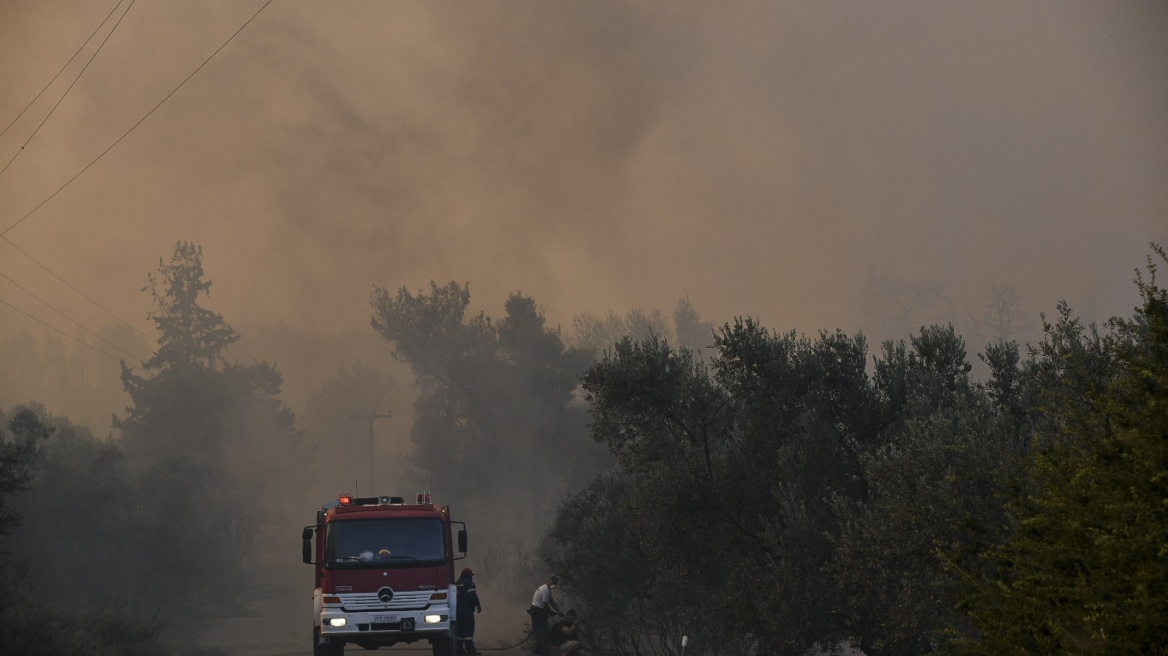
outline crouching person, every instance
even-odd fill
[[[554,623],[549,629],[549,640],[555,649],[560,656],[584,656],[584,652],[580,640],[580,633],[583,623],[574,609],[570,609],[562,619]]]

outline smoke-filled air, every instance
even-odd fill
[[[1168,642],[1168,283],[1168,6],[1161,2],[420,2],[269,0],[5,0],[0,3],[0,653],[54,656],[335,656],[364,648],[437,656],[480,653],[627,656],[1158,654]]]

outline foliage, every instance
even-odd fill
[[[374,288],[371,301],[374,312],[371,322],[373,329],[385,339],[395,345],[395,356],[408,362],[424,385],[431,388],[454,382],[462,364],[492,355],[494,331],[489,321],[482,313],[465,321],[466,309],[470,301],[469,286],[452,282],[441,288],[432,281],[430,294],[413,295],[403,287],[392,297],[382,288]]]
[[[963,621],[953,607],[963,588],[959,578],[981,548],[997,539],[1002,516],[1001,506],[1028,439],[1022,424],[1028,415],[1018,406],[1025,402],[1016,345],[1001,344],[989,349],[993,363],[991,381],[983,386],[972,381],[964,341],[951,326],[925,326],[907,341],[886,341],[875,364],[874,390],[879,400],[879,434],[861,453],[863,475],[868,484],[867,495],[858,502],[838,498],[833,501],[843,527],[832,543],[836,550],[826,568],[844,594],[827,642],[851,642],[870,654],[919,654],[944,641],[947,629]]]
[[[603,649],[620,654],[677,654],[680,632],[699,637],[693,653],[795,654],[850,643],[870,654],[1158,653],[1168,641],[1168,434],[1168,296],[1155,282],[1156,264],[1149,261],[1149,279],[1136,278],[1144,302],[1131,319],[1113,319],[1105,335],[1075,319],[1066,303],[1025,358],[1016,342],[997,341],[978,354],[989,373],[985,383],[973,380],[964,341],[951,326],[927,325],[906,341],[885,341],[867,376],[864,338],[822,332],[816,340],[766,330],[749,318],[722,327],[709,364],[658,336],[620,341],[581,377],[592,412],[591,436],[608,446],[618,466],[563,503],[543,551],[591,616],[605,618],[607,630],[596,632]]]
[[[605,484],[622,486],[610,503],[589,510],[609,517],[590,517],[591,524],[607,534],[591,537],[611,542],[627,532],[638,548],[621,550],[619,570],[643,569],[646,584],[613,588],[613,575],[592,571],[571,540],[573,502],[566,503],[546,548],[561,555],[556,565],[570,591],[603,606],[612,591],[624,591],[616,607],[589,611],[626,618],[626,633],[609,635],[607,648],[622,653],[675,653],[684,621],[700,636],[704,649],[756,650],[760,653],[803,654],[826,632],[833,596],[808,594],[812,590],[830,590],[820,568],[830,551],[828,537],[838,526],[828,499],[835,495],[858,500],[865,492],[858,449],[876,436],[877,402],[865,374],[865,340],[827,332],[814,340],[769,332],[749,318],[722,327],[715,339],[715,355],[708,366],[692,352],[653,335],[639,342],[626,338],[585,373],[581,380],[593,413],[592,437],[607,445],[619,465]]]
[[[1017,289],[1008,283],[994,283],[984,294],[980,310],[971,320],[977,331],[988,343],[1007,343],[1018,339],[1028,333],[1027,324],[1020,310],[1022,299]]]
[[[240,338],[220,315],[202,306],[199,297],[210,294],[211,280],[205,280],[202,264],[202,248],[198,245],[179,241],[169,263],[159,262],[159,278],[152,274],[148,277],[149,283],[142,291],[149,290],[156,308],[149,315],[159,330],[158,348],[152,358],[145,363],[146,370],[165,371],[175,368],[190,367],[213,370],[221,361],[222,351]]]
[[[88,429],[77,426],[66,418],[50,416],[42,406],[28,406],[42,424],[53,426],[51,436],[44,440],[35,477],[30,482],[36,492],[20,495],[20,507],[25,519],[19,532],[13,536],[13,554],[23,562],[27,579],[37,581],[37,591],[49,599],[70,599],[73,604],[81,606],[106,602],[111,590],[116,590],[132,579],[139,553],[126,553],[128,534],[142,530],[128,511],[128,502],[136,492],[133,475],[127,468],[123,451],[115,442],[96,439]],[[62,536],[61,526],[69,527],[68,539]],[[94,569],[93,562],[102,562],[102,567]]]
[[[1168,638],[1168,444],[1168,291],[1156,285],[1157,262],[1148,258],[1149,279],[1136,275],[1142,302],[1131,319],[1112,319],[1104,336],[1084,329],[1063,306],[1057,323],[1045,325],[1047,337],[1042,345],[1045,409],[1051,420],[1044,424],[1026,478],[1027,492],[1011,509],[1015,528],[1006,541],[986,552],[992,569],[965,602],[976,625],[958,645],[960,651],[973,654],[1028,653],[1105,654],[1162,653]],[[1161,261],[1168,261],[1162,249],[1153,247]]]
[[[715,329],[714,323],[702,318],[687,296],[679,300],[672,314],[674,331],[678,345],[684,348],[699,350],[713,344]]]
[[[584,414],[574,396],[578,375],[590,360],[587,353],[564,346],[559,331],[550,329],[533,299],[514,293],[505,302],[503,318],[494,323],[482,313],[468,318],[469,287],[452,282],[442,288],[432,282],[429,293],[414,294],[403,288],[393,295],[378,287],[372,295],[373,328],[394,347],[394,355],[413,367],[421,392],[415,406],[411,461],[422,470],[434,489],[469,517],[484,516],[488,509],[493,520],[476,531],[480,544],[514,543],[517,550],[534,539],[552,517],[556,504],[568,490],[581,488],[600,467],[601,453],[583,439]]]
[[[570,495],[564,500],[544,543],[546,563],[560,576],[562,586],[571,591],[575,604],[587,610],[590,643],[615,653],[671,654],[666,637],[674,636],[697,620],[696,607],[677,573],[659,570],[642,548],[628,500],[635,488],[628,478],[615,471],[602,473],[587,489]]]
[[[21,514],[12,506],[15,495],[27,489],[33,476],[36,457],[42,444],[52,433],[52,429],[41,421],[34,411],[26,407],[16,409],[7,425],[11,438],[0,429],[0,537],[9,533],[21,523]]]
[[[650,336],[669,338],[682,346],[696,351],[712,345],[715,331],[714,323],[702,319],[688,298],[681,298],[671,314],[672,322],[660,310],[648,311],[637,307],[623,316],[610,311],[602,317],[587,313],[576,315],[573,319],[573,332],[569,340],[570,346],[599,355],[610,350],[625,337],[638,341]]]
[[[982,407],[980,412],[968,407],[952,408],[909,420],[893,441],[865,457],[865,469],[871,486],[868,501],[838,509],[847,520],[836,542],[838,550],[828,568],[847,592],[837,639],[855,642],[869,654],[921,654],[945,640],[945,631],[963,620],[954,608],[963,588],[954,574],[969,569],[979,550],[996,541],[1002,517],[1001,502],[1011,471],[1016,471],[1020,458],[1016,450],[995,435],[994,420]]]
[[[13,553],[5,553],[0,569],[4,584],[0,589],[0,652],[52,656],[134,654],[145,656],[164,653],[154,640],[165,626],[160,621],[138,622],[130,619],[121,606],[99,611],[82,611],[78,602],[85,588],[94,583],[93,562],[107,562],[99,555],[74,553],[81,541],[98,540],[101,517],[91,514],[88,523],[75,521],[79,516],[54,515],[47,518],[41,511],[43,495],[20,494],[34,487],[44,490],[45,470],[54,468],[60,454],[55,451],[64,435],[73,435],[73,427],[66,421],[64,426],[42,418],[43,409],[31,405],[15,408],[7,425],[13,440],[0,431],[0,512],[3,516],[0,533],[5,534],[20,526],[12,541]],[[36,567],[46,561],[59,562],[63,559],[83,567],[70,575],[70,612],[63,612],[46,601],[45,595],[54,589]],[[25,551],[29,533],[37,534],[52,521],[51,531],[40,542],[35,563]],[[53,493],[75,502],[96,491],[91,489],[78,490],[53,486]],[[76,539],[61,540],[62,525],[69,527]],[[117,580],[104,579],[107,585]]]
[[[161,656],[172,651],[161,646],[157,639],[166,624],[157,620],[142,622],[130,619],[119,605],[111,609],[86,612],[63,612],[29,596],[20,603],[0,609],[0,652],[30,656]]]
[[[128,512],[140,528],[128,530],[124,558],[133,559],[129,584],[136,598],[183,605],[194,614],[224,612],[248,588],[240,585],[253,569],[247,565],[256,554],[256,538],[267,513],[284,512],[285,496],[265,487],[304,468],[307,447],[294,427],[294,416],[278,398],[282,382],[280,371],[266,362],[247,364],[226,361],[222,351],[239,337],[220,317],[202,306],[202,297],[209,293],[211,282],[203,279],[202,248],[180,241],[169,263],[160,263],[159,278],[151,276],[148,288],[156,304],[151,316],[159,330],[159,349],[145,365],[146,376],[123,366],[122,381],[132,405],[115,421],[133,488]]]

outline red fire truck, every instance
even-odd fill
[[[417,495],[416,503],[405,503],[402,497],[356,497],[346,494],[328,503],[317,513],[316,524],[303,528],[303,562],[315,565],[313,656],[339,656],[348,642],[370,650],[399,643],[430,642],[434,656],[453,656],[455,647],[456,581],[453,562],[466,556],[467,538],[465,524],[451,520],[448,507],[432,505],[428,491]],[[453,524],[459,525],[456,544],[452,539]]]

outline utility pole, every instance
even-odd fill
[[[369,458],[370,472],[370,495],[376,495],[376,490],[374,486],[374,455],[373,426],[376,419],[391,417],[391,413],[379,414],[375,413],[367,415],[351,415],[350,419],[367,419],[369,423],[369,442],[370,454]]]

